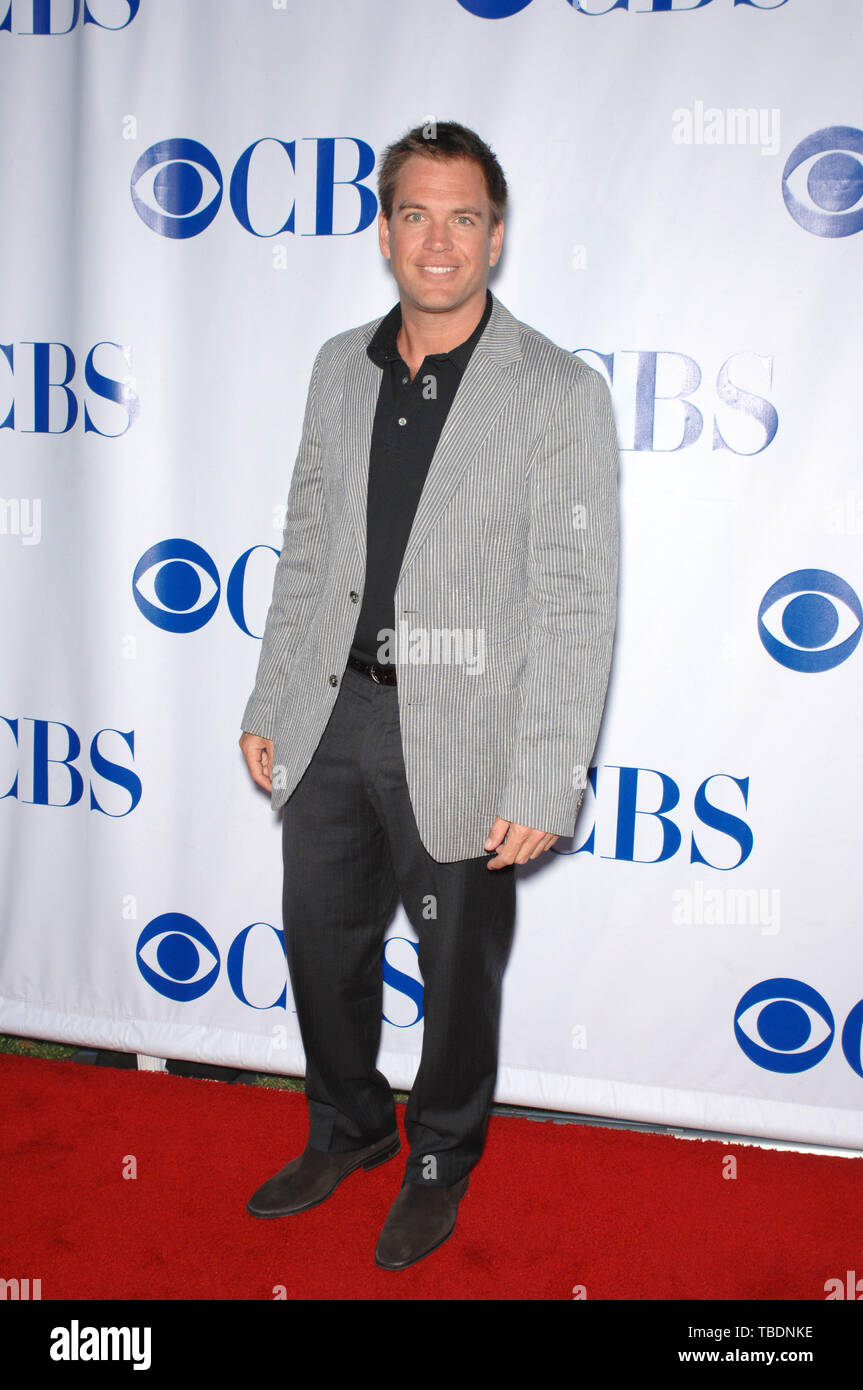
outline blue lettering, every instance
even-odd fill
[[[125,741],[134,758],[134,731],[121,731],[113,729],[102,729],[95,734],[90,744],[90,760],[93,771],[110,783],[126,790],[131,798],[128,810],[121,812],[110,812],[100,805],[91,784],[90,791],[90,809],[118,818],[129,814],[139,803],[142,793],[142,783],[137,774],[131,769],[109,759],[100,751],[98,741],[102,734],[115,733]]]
[[[275,547],[264,545],[255,545],[242,554],[235,563],[229,575],[226,591],[226,601],[232,617],[240,630],[252,637],[261,638],[262,634],[252,633],[246,622],[244,607],[244,591],[246,571],[249,558],[256,549],[270,550],[278,558],[279,552]]]
[[[286,142],[277,140],[273,137],[262,137],[247,148],[237,161],[232,174],[229,192],[229,199],[237,220],[248,231],[257,236],[268,236],[295,231],[295,203],[292,203],[290,213],[282,226],[271,233],[258,232],[250,223],[248,205],[248,186],[249,172],[252,155],[257,147],[269,140],[279,145],[287,153],[291,168],[295,173],[295,141]]]
[[[84,412],[85,432],[97,432],[103,437],[115,438],[125,433],[137,417],[140,405],[139,398],[131,386],[105,376],[96,369],[93,359],[96,349],[103,345],[115,347],[121,352],[129,365],[131,365],[131,349],[127,346],[109,342],[95,344],[87,356],[85,366],[85,382],[97,397],[114,402],[124,409],[126,416],[126,423],[122,429],[114,433],[99,430],[93,422],[85,402]]]
[[[140,5],[140,0],[124,0],[129,8],[129,14],[126,20],[122,23],[118,25],[108,25],[97,19],[93,15],[87,3],[85,3],[84,14],[84,24],[90,23],[107,30],[116,31],[120,30],[128,26],[136,16]]]
[[[77,804],[83,793],[83,779],[79,770],[72,765],[81,750],[80,740],[74,729],[59,721],[34,719],[33,769],[33,793],[32,804],[67,806]],[[49,798],[49,767],[51,763],[67,768],[70,780],[70,793],[68,802],[51,802]],[[50,758],[48,754],[48,731],[52,724],[66,731],[68,745],[66,755],[60,758]]]
[[[658,351],[637,352],[638,361],[634,437],[633,448],[638,451],[655,451],[657,447],[654,441],[655,407],[657,399],[682,401],[684,420],[681,442],[668,451],[675,451],[690,447],[700,436],[703,425],[703,417],[699,409],[685,398],[700,387],[702,376],[700,368],[692,357],[679,353],[662,353],[667,357],[673,357],[683,365],[683,384],[677,393],[669,397],[656,397],[656,384]]]
[[[757,420],[764,430],[765,437],[762,445],[746,454],[751,456],[762,451],[772,442],[778,427],[778,415],[772,404],[766,399],[736,387],[730,380],[730,365],[735,359],[731,357],[724,362],[717,377],[717,396],[731,408]],[[718,424],[714,420],[713,450],[730,448],[719,429]],[[772,385],[773,357],[760,357],[759,361],[766,363],[768,370],[768,383]],[[738,450],[731,451],[740,454]]]
[[[246,997],[243,987],[244,954],[248,937],[253,928],[257,926],[267,926],[276,936],[285,955],[284,934],[268,923],[252,923],[240,932],[230,946],[227,958],[227,971],[230,984],[235,996],[245,1004],[256,1009],[285,1008],[287,1000],[287,984],[283,986],[281,993],[273,1004],[259,1006],[254,1004]]]
[[[76,397],[68,386],[75,372],[75,358],[70,348],[64,344],[55,344],[65,352],[66,374],[62,381],[54,382],[50,381],[50,349],[54,344],[47,342],[34,342],[34,428],[24,432],[51,433],[65,433],[73,427],[77,418],[78,407]],[[66,397],[67,408],[66,423],[60,430],[50,431],[50,392],[52,388],[62,390]]]
[[[9,719],[4,716],[0,716],[4,723],[6,723],[12,732],[17,750],[18,744],[18,719]],[[16,770],[16,774],[10,789],[5,793],[3,793],[0,799],[4,799],[8,797],[17,798],[18,794],[18,773]]]
[[[373,172],[375,161],[374,151],[366,142],[352,137],[318,138],[316,189],[316,226],[314,235],[351,235],[362,231],[372,223],[377,211],[377,200],[374,193],[362,181]],[[333,226],[333,210],[334,190],[337,183],[356,187],[360,200],[360,213],[358,225],[350,232],[335,233]],[[358,168],[354,178],[335,180],[335,151],[337,139],[347,139],[357,146],[358,154]]]
[[[0,349],[9,364],[13,380],[13,392],[14,390],[14,349],[13,344],[4,345],[0,343]],[[0,424],[0,428],[7,428],[14,429],[14,394],[8,413],[5,420]]]
[[[51,26],[51,12],[52,0],[33,0],[32,10],[33,16],[33,34],[41,35],[62,34],[70,32],[77,25],[79,10],[80,0],[73,0],[72,20],[67,30],[53,30]]]
[[[749,856],[753,847],[754,839],[751,829],[745,821],[712,805],[707,798],[707,786],[714,777],[727,777],[741,790],[744,805],[748,805],[749,778],[738,779],[726,774],[711,774],[699,787],[696,793],[694,806],[697,817],[705,825],[729,836],[739,845],[741,854],[735,865],[729,865],[731,869],[739,867]],[[690,862],[706,864],[714,868],[721,868],[704,857],[698,848],[693,834],[691,840]]]
[[[399,940],[406,941],[418,955],[418,945],[406,938],[393,937],[385,941],[382,960],[382,974],[383,982],[407,997],[414,1003],[416,1010],[416,1018],[406,1025],[395,1024],[391,1026],[413,1026],[423,1018],[423,985],[412,977],[399,970],[388,961],[387,951],[391,941]],[[392,1024],[384,1012],[383,1016],[385,1021]]]
[[[677,825],[663,814],[678,805],[680,797],[679,788],[671,778],[657,770],[628,767],[620,767],[616,847],[614,856],[602,856],[630,862],[653,863],[663,862],[675,854],[681,843],[681,833]],[[634,853],[636,815],[654,816],[661,824],[663,839],[660,853],[655,860],[636,860]],[[662,797],[659,807],[651,811],[637,808],[638,781],[640,772],[651,771],[660,778],[662,786]]]

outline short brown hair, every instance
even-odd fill
[[[490,205],[492,229],[505,217],[508,193],[506,179],[497,158],[489,146],[473,131],[455,122],[431,123],[416,127],[384,151],[378,177],[378,196],[386,220],[391,220],[396,185],[401,169],[412,155],[443,159],[466,158],[478,163],[483,173]]]

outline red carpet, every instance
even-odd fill
[[[485,1156],[474,1172],[454,1236],[438,1251],[411,1269],[391,1274],[372,1263],[378,1232],[401,1181],[404,1153],[375,1171],[352,1174],[325,1204],[300,1216],[262,1222],[247,1214],[243,1204],[252,1191],[303,1148],[307,1132],[305,1099],[295,1093],[6,1055],[0,1057],[3,1133],[0,1164],[4,1234],[0,1278],[42,1278],[42,1299],[270,1300],[281,1285],[288,1299],[569,1300],[582,1284],[589,1300],[672,1299],[825,1300],[824,1281],[863,1271],[863,1162],[608,1129],[492,1117]],[[737,1179],[722,1178],[727,1155],[737,1158]],[[137,1179],[122,1178],[130,1155],[137,1161]]]

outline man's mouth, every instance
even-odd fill
[[[424,265],[419,268],[433,274],[444,275],[455,271],[458,267],[454,266]]]

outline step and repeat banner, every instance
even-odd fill
[[[503,258],[490,284],[508,309],[607,376],[621,443],[622,546],[619,618],[609,702],[575,836],[520,871],[517,941],[506,982],[498,1100],[595,1115],[863,1148],[863,970],[860,821],[863,529],[860,434],[863,255],[863,17],[851,0],[323,0],[0,0],[0,174],[4,251],[0,268],[0,843],[0,1030],[142,1053],[302,1075],[304,1063],[280,934],[281,824],[247,774],[238,746],[241,716],[254,679],[312,363],[325,338],[388,312],[398,293],[377,245],[375,165],[385,146],[415,124],[454,119],[476,129],[498,153],[512,189]],[[386,932],[381,1066],[396,1088],[412,1084],[423,1033],[423,994],[414,935],[401,909]]]

